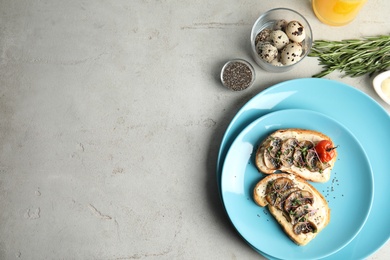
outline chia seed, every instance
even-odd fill
[[[222,83],[228,88],[234,91],[240,91],[250,87],[255,77],[253,68],[249,67],[252,66],[244,61],[238,60],[233,61],[229,62],[224,66],[221,77]]]

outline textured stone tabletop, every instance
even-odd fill
[[[263,12],[276,7],[292,8],[303,14],[311,24],[315,39],[337,40],[389,33],[390,23],[388,19],[390,0],[369,0],[356,20],[347,26],[333,27],[320,23],[312,12],[310,1],[294,0],[272,1],[249,0],[181,1],[150,0],[116,1],[0,0],[0,259],[264,259],[243,240],[230,223],[219,197],[215,173],[219,146],[226,128],[237,111],[253,96],[276,83],[292,79],[310,77],[321,70],[315,58],[306,58],[297,68],[282,74],[268,73],[255,66],[257,76],[254,86],[244,91],[234,92],[223,87],[219,79],[220,67],[231,58],[243,58],[254,64],[249,47],[250,30],[254,22]],[[333,73],[325,77],[351,85],[368,94],[389,112],[390,106],[381,101],[374,91],[369,77],[347,78]],[[368,259],[389,259],[390,247],[388,242]]]

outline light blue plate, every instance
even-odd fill
[[[253,122],[240,133],[233,143],[227,154],[223,168],[221,188],[224,205],[233,224],[245,240],[258,250],[280,259],[318,259],[334,253],[349,243],[357,234],[365,222],[369,213],[373,197],[373,182],[371,168],[365,152],[353,135],[342,125],[328,117],[316,112],[305,110],[292,109],[274,112],[266,115]],[[320,131],[330,137],[338,147],[338,157],[330,179],[326,184],[312,183],[315,188],[325,196],[331,209],[331,220],[329,224],[314,240],[304,247],[298,246],[288,238],[279,225],[265,208],[257,206],[252,199],[253,188],[265,175],[259,173],[254,164],[254,157],[259,143],[267,137],[271,132],[284,128],[300,128]]]
[[[218,156],[217,167],[217,181],[220,187],[222,167],[227,152],[233,141],[242,130],[249,124],[260,117],[268,113],[284,109],[299,108],[317,111],[329,116],[346,126],[356,137],[364,148],[370,161],[375,181],[374,186],[375,194],[370,215],[360,233],[345,247],[336,253],[324,258],[328,260],[363,259],[374,253],[387,242],[390,236],[390,226],[387,222],[390,218],[390,210],[388,206],[390,176],[388,172],[388,163],[389,159],[388,150],[390,146],[390,116],[377,102],[364,93],[351,86],[335,81],[323,79],[308,78],[306,79],[296,79],[280,83],[261,92],[246,103],[234,117],[228,127],[222,140]],[[259,251],[267,257],[271,257]]]

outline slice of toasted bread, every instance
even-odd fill
[[[330,178],[331,172],[337,159],[337,151],[334,150],[335,156],[328,162],[324,163],[319,160],[319,158],[314,149],[315,145],[322,140],[330,140],[334,146],[333,142],[331,138],[322,133],[313,130],[297,129],[281,129],[272,133],[261,142],[256,152],[255,163],[258,170],[266,174],[271,174],[277,172],[282,172],[293,173],[307,180],[315,182],[327,182]],[[303,152],[313,156],[306,160],[309,156],[304,157],[302,154],[300,157],[299,153],[303,154]],[[312,168],[306,161],[314,162]],[[302,147],[306,147],[306,151],[303,151]],[[313,147],[307,150],[308,146]],[[302,159],[302,163],[298,161]],[[307,148],[304,144],[307,143]],[[299,160],[294,158],[300,158]]]
[[[280,173],[267,176],[257,183],[253,192],[253,198],[256,204],[262,207],[267,206],[269,210],[291,240],[297,244],[302,246],[307,244],[319,234],[328,224],[330,220],[330,210],[324,197],[311,185],[305,180],[293,174]]]

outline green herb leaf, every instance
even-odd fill
[[[319,64],[322,65],[323,69],[320,73],[313,75],[313,77],[323,77],[334,71],[339,70],[340,72],[344,72],[344,76],[357,77],[369,73],[370,76],[390,68],[390,35],[380,35],[382,36],[367,37],[359,39],[336,41],[315,40],[311,51],[309,54],[310,57],[317,57],[319,60]]]

